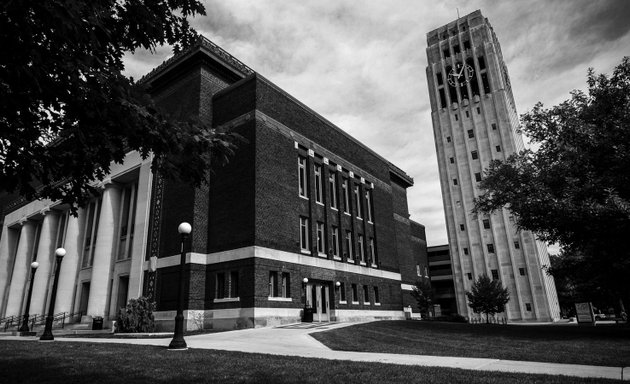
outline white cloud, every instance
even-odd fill
[[[571,89],[584,88],[587,67],[592,66],[599,72],[607,72],[630,52],[629,7],[626,0],[592,2],[587,0],[531,1],[454,0],[437,2],[411,0],[379,1],[321,0],[317,1],[237,0],[205,2],[208,16],[193,21],[195,28],[243,62],[404,170],[415,179],[415,186],[408,190],[411,218],[426,225],[428,245],[445,244],[447,240],[426,80],[426,33],[455,19],[458,7],[461,16],[480,9],[494,27],[508,67],[519,112],[523,113],[540,100],[549,106],[568,98]],[[138,77],[163,61],[170,51],[160,48],[154,56],[141,53],[125,58],[129,74]]]

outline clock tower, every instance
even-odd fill
[[[480,275],[486,274],[493,279],[499,279],[510,292],[510,298],[505,311],[497,317],[511,321],[551,321],[559,318],[559,307],[553,278],[546,274],[545,267],[549,265],[549,258],[545,244],[537,240],[531,232],[517,230],[514,219],[506,209],[487,215],[473,214],[473,199],[480,194],[479,183],[491,160],[504,160],[512,154],[524,149],[523,139],[520,135],[518,117],[507,70],[497,38],[489,22],[479,10],[427,33],[428,66],[426,70],[431,104],[431,111],[445,213],[458,312],[472,319],[479,317],[468,307],[465,293]]]

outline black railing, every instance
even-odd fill
[[[83,315],[82,311],[74,313],[62,312],[58,313],[53,316],[53,327],[57,326],[61,328],[65,327],[66,323],[78,322]],[[3,329],[5,332],[9,329],[14,327],[19,328],[22,324],[23,316],[17,316],[8,316],[0,319],[0,329]],[[33,330],[35,326],[45,325],[46,319],[45,315],[36,315],[29,315],[29,329]]]

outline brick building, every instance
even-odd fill
[[[201,38],[197,44],[165,62],[143,78],[156,102],[174,115],[199,117],[217,129],[235,131],[244,138],[228,165],[214,169],[208,187],[196,189],[151,173],[150,159],[142,160],[137,153],[129,153],[124,163],[114,165],[108,179],[102,185],[102,195],[80,211],[77,219],[67,214],[67,207],[49,201],[15,202],[7,206],[0,247],[0,317],[22,313],[29,263],[36,258],[42,268],[36,272],[31,313],[42,313],[48,298],[54,262],[52,252],[60,245],[68,250],[62,263],[55,312],[82,313],[84,322],[98,315],[111,320],[128,299],[148,294],[157,301],[156,319],[164,330],[172,326],[176,309],[180,243],[177,225],[185,220],[193,226],[185,264],[185,314],[188,328],[240,328],[272,325],[300,321],[305,307],[312,309],[314,321],[403,318],[404,291],[415,281],[419,264],[426,265],[426,242],[422,226],[409,220],[406,191],[414,182],[408,175],[208,40]]]

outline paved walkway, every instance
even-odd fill
[[[333,351],[310,336],[311,333],[352,325],[354,323],[331,323],[322,325],[315,324],[297,324],[273,328],[261,328],[188,336],[184,337],[189,348],[223,350],[329,359],[394,364],[445,367],[475,370],[574,376],[581,377],[619,379],[630,381],[630,367],[609,367],[567,364],[544,363],[493,359],[394,354],[337,351]],[[58,341],[116,343],[168,346],[170,339],[126,339],[104,338],[72,338],[54,337]],[[0,340],[17,339],[24,340],[33,338],[7,336],[0,338]]]

